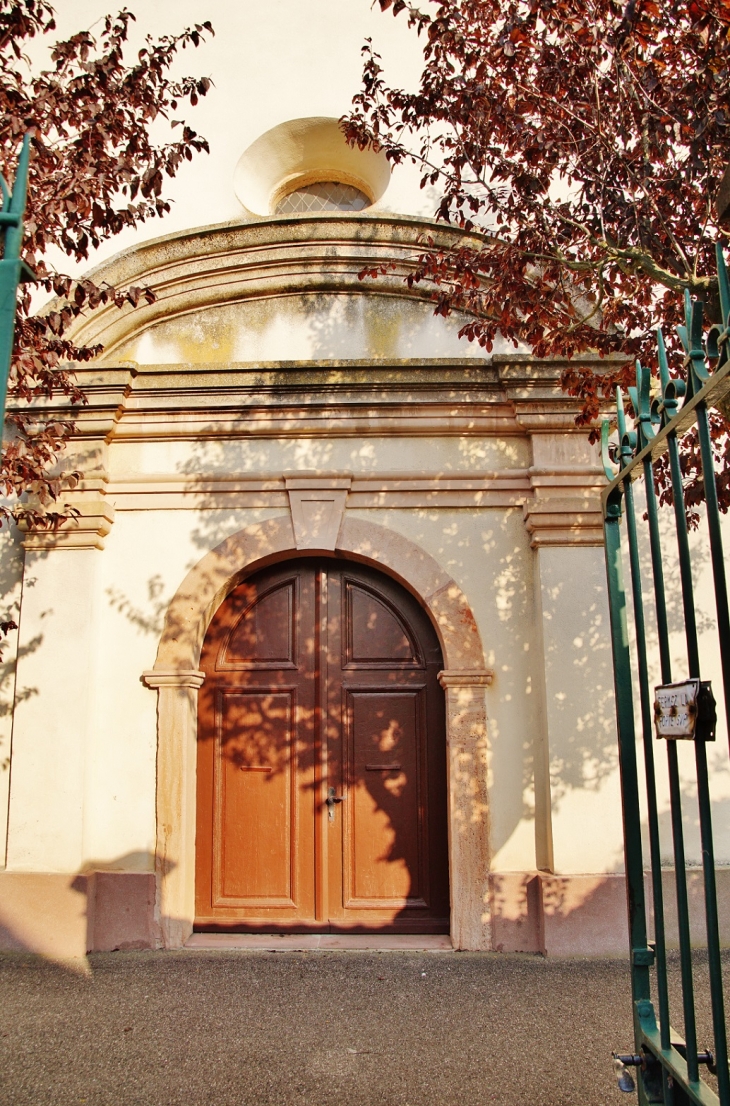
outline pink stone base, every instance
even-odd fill
[[[83,957],[87,951],[152,948],[156,946],[154,919],[155,876],[151,873],[127,872],[93,872],[81,875],[49,873],[0,872],[0,950],[27,951],[58,959]]]
[[[542,893],[542,934],[543,950],[546,955],[567,956],[625,955],[629,947],[625,884],[624,875],[560,876],[539,874]]]
[[[155,890],[155,877],[153,873],[99,872],[93,874],[93,910],[89,917],[89,951],[105,951],[154,948],[157,944],[154,922]]]
[[[155,876],[149,872],[96,872],[79,875],[68,874],[0,872],[0,950],[29,951],[56,959],[81,958],[86,952],[159,947],[154,918]],[[592,875],[557,875],[533,872],[491,873],[489,878],[492,949],[496,952],[540,953],[551,956],[625,956],[628,950],[625,881],[622,874]],[[451,948],[450,937],[367,935],[323,935],[289,936],[197,934],[188,943],[189,948],[435,948]],[[701,872],[688,872],[692,944],[704,945],[703,897]],[[730,868],[717,869],[718,900],[722,945],[730,947]],[[668,947],[676,946],[677,934],[673,871],[663,872]],[[647,876],[646,897],[650,915],[651,888]]]
[[[585,875],[556,875],[545,873],[490,873],[490,898],[493,950],[503,952],[536,952],[552,956],[625,956],[629,948],[625,880],[623,874]],[[700,871],[690,870],[687,875],[692,943],[697,947],[705,944],[703,879]],[[719,868],[716,872],[721,945],[730,947],[730,868]],[[678,933],[673,871],[662,872],[667,943],[669,948],[677,947]],[[645,894],[651,937],[651,881],[648,874],[645,881]]]
[[[540,876],[533,872],[490,873],[489,885],[492,939],[492,948],[498,952],[516,952],[539,953],[544,951],[543,942],[542,905]]]
[[[447,935],[354,934],[249,934],[195,933],[185,942],[186,949],[213,950],[307,951],[312,950],[328,951],[343,950],[453,952],[452,940]]]
[[[493,947],[495,951],[540,953],[552,956],[625,955],[628,947],[624,875],[570,876],[515,872],[490,874],[490,881]]]

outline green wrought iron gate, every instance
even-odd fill
[[[713,690],[699,668],[707,653],[700,641],[696,603],[696,543],[688,530],[680,443],[691,432],[700,453],[706,504],[702,526],[712,572],[714,646],[719,653],[722,688],[717,695],[726,723],[730,724],[730,610],[708,412],[730,392],[730,285],[720,248],[717,253],[723,325],[703,330],[703,304],[685,297],[686,326],[678,329],[686,352],[683,378],[672,378],[661,333],[657,334],[660,380],[653,382],[650,371],[638,363],[636,387],[629,390],[635,421],[629,429],[621,394],[617,395],[618,443],[614,445],[607,421],[602,428],[603,457],[609,483],[602,496],[616,697],[623,814],[635,1038],[634,1053],[615,1057],[620,1089],[632,1090],[635,1075],[640,1103],[730,1105],[730,1093],[707,747],[716,734]],[[696,792],[704,887],[704,906],[714,1046],[700,1051],[698,1040],[682,798],[682,789]],[[684,1039],[672,1030],[667,970],[666,912],[657,776],[658,769],[667,781],[676,902]],[[677,638],[668,603],[668,584],[676,584],[678,612],[684,625],[681,661],[677,663]],[[655,938],[649,943],[642,822],[646,831]],[[665,466],[674,509],[660,507],[655,488],[656,464]],[[694,757],[689,782],[687,760],[678,752],[679,737],[692,741]],[[622,565],[628,564],[629,590],[626,594]],[[673,533],[667,534],[667,513]]]

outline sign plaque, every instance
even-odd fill
[[[684,739],[702,741],[715,740],[716,705],[710,682],[693,678],[679,682],[655,687],[654,718],[657,739]]]

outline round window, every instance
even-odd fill
[[[334,211],[360,211],[372,205],[371,201],[362,191],[354,186],[335,181],[321,181],[297,188],[280,199],[276,205],[274,214],[279,215]]]

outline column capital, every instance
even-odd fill
[[[603,532],[603,519],[600,500],[597,494],[578,493],[572,496],[547,495],[527,500],[523,506],[524,522],[529,535],[532,549],[544,546],[602,546],[604,541]]]
[[[205,678],[205,673],[199,670],[187,669],[154,669],[142,673],[142,681],[148,687],[153,689],[170,688],[200,688]]]
[[[439,682],[444,689],[449,688],[486,687],[492,684],[494,677],[494,671],[490,669],[452,669],[439,671],[438,678]]]
[[[113,506],[103,498],[96,498],[92,496],[77,495],[67,497],[66,505],[73,508],[73,514],[63,521],[55,528],[43,529],[31,528],[21,519],[18,524],[19,529],[27,534],[22,544],[27,551],[46,551],[58,549],[104,549],[104,538],[109,534],[114,520],[115,511]]]

